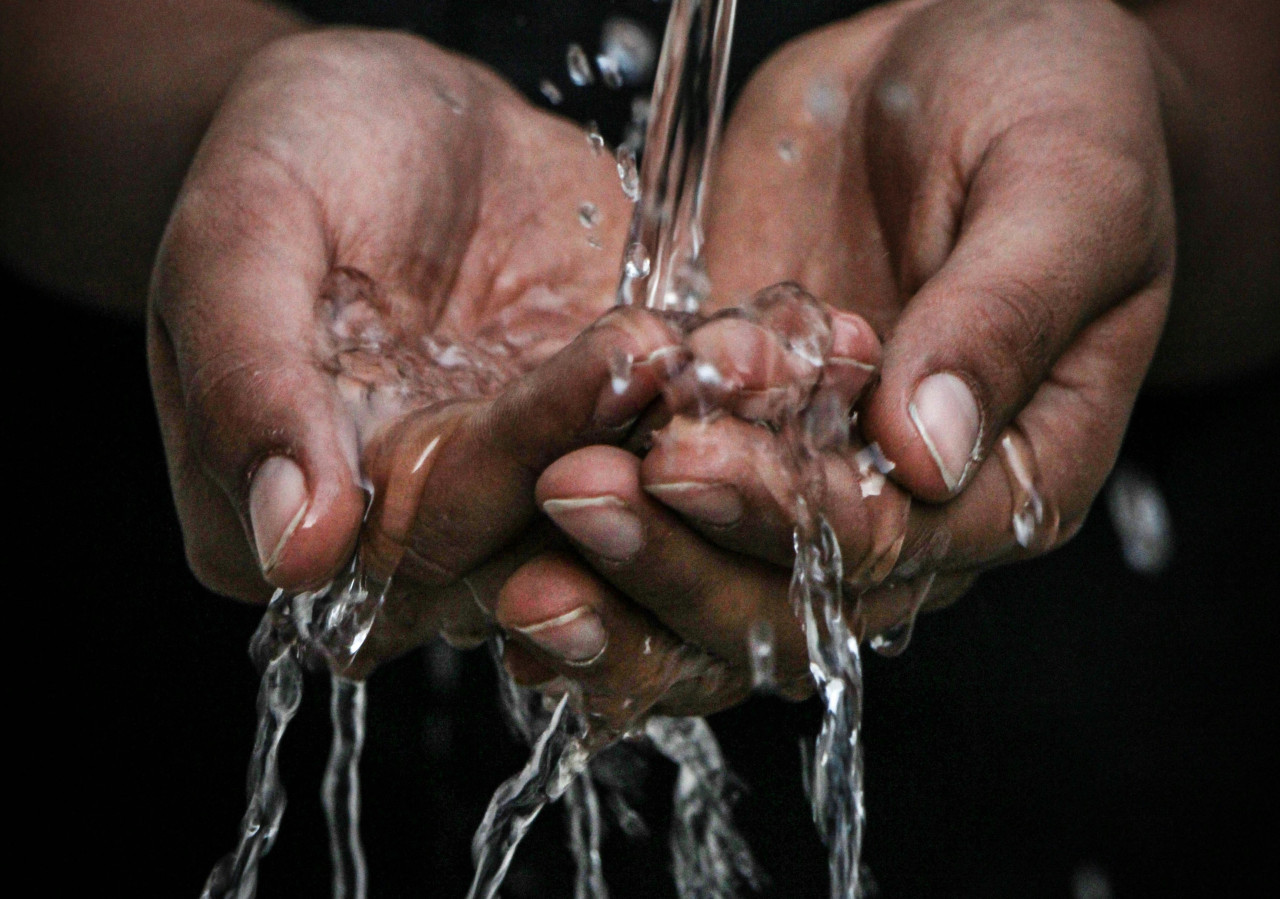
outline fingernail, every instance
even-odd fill
[[[866,341],[862,320],[858,317],[837,312],[832,315],[832,336],[830,354],[833,357],[852,359]]]
[[[736,490],[726,485],[695,482],[675,482],[671,483],[646,485],[644,489],[664,504],[689,518],[720,526],[732,525],[741,519],[743,512],[742,502]]]
[[[263,572],[268,574],[276,567],[284,550],[306,513],[309,500],[305,475],[293,460],[282,456],[274,456],[267,459],[258,467],[251,482],[249,502],[250,521],[258,556]]]
[[[944,372],[928,376],[918,385],[908,408],[909,413],[939,470],[949,493],[957,491],[976,452],[980,435],[980,412],[976,401],[967,384],[954,374]]]
[[[543,511],[569,536],[588,550],[605,559],[622,562],[634,558],[643,544],[643,527],[639,519],[619,498],[612,495],[578,499],[552,499],[543,503]]]
[[[571,664],[580,665],[590,664],[601,656],[607,644],[607,634],[598,615],[590,607],[583,606],[551,619],[515,629],[544,651]]]

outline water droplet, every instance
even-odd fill
[[[1120,539],[1124,559],[1130,568],[1142,574],[1155,575],[1166,569],[1173,554],[1173,537],[1171,519],[1167,505],[1154,479],[1130,465],[1124,464],[1117,468],[1111,479],[1106,495],[1107,506],[1113,526]]]
[[[798,157],[798,149],[794,140],[790,138],[781,138],[777,144],[777,151],[779,156],[782,161],[789,164],[794,162]]]
[[[601,219],[601,215],[597,207],[592,203],[583,201],[578,208],[578,219],[580,223],[584,228],[591,229],[597,226]]]
[[[894,464],[885,457],[878,443],[873,442],[856,453],[854,459],[858,469],[860,489],[863,497],[877,496],[881,493],[886,482],[885,476],[895,468]]]
[[[539,86],[540,92],[549,103],[554,106],[560,105],[563,101],[563,93],[553,82],[548,79],[542,79]]]
[[[806,88],[804,96],[805,108],[814,119],[820,123],[831,125],[837,124],[843,120],[844,93],[838,85],[825,78],[819,78],[810,83]]]
[[[895,79],[886,79],[879,87],[876,92],[877,100],[885,111],[895,116],[901,116],[913,110],[916,105],[915,94],[909,86],[902,82]]]
[[[640,178],[634,150],[625,145],[618,148],[616,156],[618,173],[623,192],[631,202],[638,202],[640,195]]]
[[[620,396],[624,394],[630,385],[632,377],[634,358],[631,354],[618,351],[611,355],[609,362],[611,388],[616,395]],[[648,638],[646,636],[646,655],[649,649]]]
[[[593,234],[588,236],[587,241],[588,245],[594,249],[599,250],[603,249],[603,244],[598,237]]]
[[[645,278],[650,274],[651,261],[647,250],[643,244],[637,242],[628,246],[625,256],[624,267],[626,276],[631,279]]]
[[[602,154],[605,145],[605,141],[595,121],[588,122],[587,137],[588,143],[592,151],[593,155],[598,156]]]
[[[588,57],[581,46],[576,43],[572,43],[567,47],[566,60],[569,77],[573,84],[579,87],[587,86],[594,82],[594,77]]]

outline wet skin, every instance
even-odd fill
[[[770,356],[766,337],[734,323],[706,329],[693,350],[735,372],[734,413],[705,426],[679,413],[677,333],[648,312],[607,310],[629,209],[608,156],[594,156],[580,129],[531,108],[488,72],[410,37],[352,31],[313,33],[269,45],[241,74],[211,126],[176,205],[152,282],[151,369],[192,567],[210,587],[248,599],[325,582],[357,546],[375,571],[396,573],[394,594],[364,664],[443,632],[468,643],[494,621],[509,633],[507,665],[526,684],[568,677],[604,699],[641,693],[664,711],[707,711],[741,699],[747,687],[746,628],[762,617],[775,625],[780,678],[798,696],[806,687],[803,644],[786,600],[792,509],[769,430],[753,422],[753,404],[798,376]],[[1010,426],[1026,437],[1044,495],[1063,521],[1038,552],[1073,533],[1110,467],[1162,324],[1172,282],[1173,215],[1161,112],[1164,63],[1142,27],[1104,2],[891,5],[800,39],[765,64],[742,95],[726,133],[710,221],[709,263],[719,305],[734,305],[765,284],[795,279],[824,301],[837,319],[823,389],[860,413],[850,445],[825,457],[829,509],[870,634],[899,620],[915,598],[901,581],[937,570],[931,604],[953,600],[982,567],[1026,555],[1012,538],[1010,481],[990,450]],[[332,337],[335,272],[352,273],[358,304],[422,364],[421,338],[497,345],[512,380],[452,386],[448,371],[387,400],[375,341],[346,356]],[[875,440],[896,465],[882,491],[865,496],[855,450]],[[621,397],[612,391],[610,369],[620,355],[646,361]],[[671,688],[668,656],[698,659],[695,677]],[[602,210],[593,248],[576,216],[583,199]],[[633,419],[664,425],[638,455]],[[548,291],[564,304],[548,316]]]

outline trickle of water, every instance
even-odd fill
[[[581,46],[576,43],[572,43],[568,47],[566,53],[566,63],[569,76],[573,84],[579,87],[583,87],[592,84],[595,80],[589,59]]]
[[[279,777],[278,756],[280,742],[301,701],[302,689],[302,669],[286,640],[276,640],[270,632],[276,623],[265,615],[257,633],[277,649],[266,662],[258,694],[258,725],[248,773],[248,806],[241,822],[241,835],[237,847],[217,864],[206,882],[200,899],[252,899],[256,891],[258,867],[262,857],[269,852],[276,836],[286,803],[285,791]]]
[[[751,668],[753,689],[763,692],[771,691],[777,687],[775,634],[771,623],[762,619],[753,623],[748,632],[748,646]]]
[[[936,578],[936,571],[929,571],[918,578],[904,585],[910,592],[907,602],[905,617],[882,632],[871,637],[868,642],[871,649],[882,656],[891,658],[899,656],[906,650],[912,636],[916,619],[920,609],[926,600]]]
[[[624,394],[630,385],[634,366],[634,358],[630,353],[617,352],[610,357],[609,364],[611,388],[615,394],[620,396]],[[649,647],[646,637],[646,649]]]
[[[1123,464],[1114,471],[1106,493],[1107,506],[1113,526],[1120,540],[1125,561],[1132,570],[1147,575],[1157,575],[1167,567],[1172,557],[1174,540],[1170,513],[1160,490],[1153,478],[1129,464]]]
[[[604,877],[601,850],[602,823],[599,796],[594,782],[589,772],[585,772],[574,779],[564,797],[566,803],[571,852],[574,858],[576,875],[575,880],[574,899],[608,899],[608,890]]]
[[[1012,526],[1017,544],[1036,553],[1051,549],[1057,539],[1060,517],[1056,506],[1046,501],[1037,487],[1039,475],[1032,446],[1027,438],[1015,425],[1010,425],[996,446],[1008,476],[1013,499]]]
[[[322,799],[329,831],[330,852],[333,869],[333,899],[365,899],[367,892],[367,868],[360,838],[360,790],[359,765],[365,734],[366,689],[364,681],[353,681],[335,674],[331,678],[330,711],[332,734],[331,748],[322,787]]]
[[[582,721],[569,711],[569,697],[566,693],[560,700],[533,747],[533,752],[524,769],[503,783],[494,794],[474,838],[472,850],[475,871],[467,899],[491,899],[496,896],[520,842],[533,822],[548,803],[560,797],[574,780],[586,770],[589,754],[582,741]]]
[[[759,891],[763,878],[748,847],[733,825],[728,774],[720,748],[708,724],[702,718],[672,718],[655,716],[646,722],[644,732],[658,750],[678,766],[673,805],[673,820],[670,841],[676,886],[682,899],[731,899],[736,896],[739,883]]]

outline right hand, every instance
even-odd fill
[[[207,586],[226,595],[261,602],[275,589],[312,589],[333,578],[358,545],[369,570],[397,585],[366,656],[393,655],[446,629],[468,638],[484,623],[472,598],[490,592],[536,546],[534,484],[543,467],[584,444],[621,441],[629,422],[659,393],[663,366],[642,361],[676,341],[666,326],[643,310],[616,310],[586,328],[611,306],[629,210],[609,156],[595,153],[580,128],[533,109],[489,71],[413,37],[387,33],[335,29],[286,38],[261,50],[232,85],[203,140],[174,208],[155,266],[148,313],[150,370],[190,566]],[[639,361],[622,396],[611,389],[610,363],[624,355]],[[488,359],[488,373],[453,367],[448,345]],[[589,231],[579,219],[579,205],[594,204],[599,220]]]

